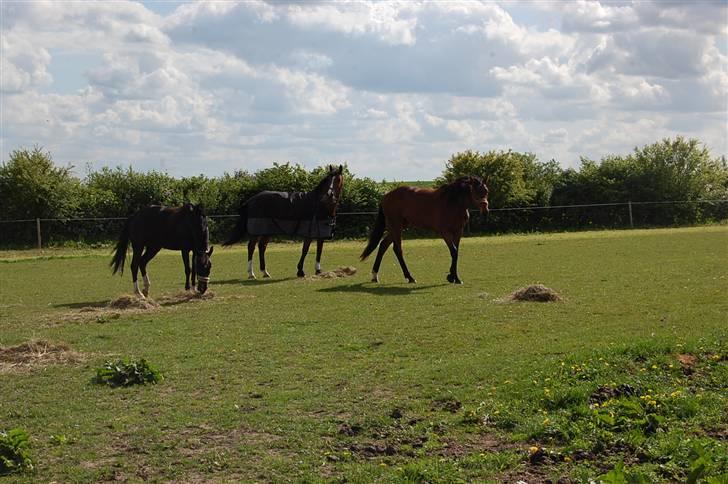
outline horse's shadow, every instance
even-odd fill
[[[379,285],[375,283],[367,282],[361,282],[347,285],[340,285],[323,288],[317,290],[318,292],[329,293],[337,292],[352,293],[363,293],[388,296],[406,295],[418,291],[431,288],[444,286],[448,284],[419,285],[415,284],[399,285]]]
[[[65,303],[53,304],[52,307],[57,308],[79,309],[90,308],[102,308],[108,306],[110,300],[106,299],[108,300],[94,301],[83,302]]]
[[[279,283],[297,279],[297,277],[290,276],[292,277],[281,278],[283,279],[271,278],[261,278],[255,279],[239,278],[235,278],[223,280],[213,280],[211,286],[218,284],[221,285],[231,285],[235,284],[250,285],[266,285]]]

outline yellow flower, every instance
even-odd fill
[[[511,384],[512,382],[510,380],[506,380],[505,379],[504,384]]]
[[[565,456],[564,459],[565,462],[572,462],[572,460],[569,456]]]
[[[542,424],[545,425],[546,425],[550,423],[550,419],[548,418],[547,418],[543,420]]]
[[[531,454],[535,453],[539,451],[539,447],[535,446],[531,446],[529,449],[529,451]]]

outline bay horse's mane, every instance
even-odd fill
[[[475,176],[462,176],[451,182],[441,186],[437,189],[449,203],[457,203],[464,197],[470,195],[470,182],[474,179],[480,181],[481,179]]]

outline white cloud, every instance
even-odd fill
[[[3,3],[2,50],[3,156],[21,146],[42,144],[61,162],[133,163],[140,168],[164,168],[178,174],[261,168],[275,161],[295,161],[313,165],[328,161],[348,161],[355,172],[368,176],[407,179],[435,177],[451,154],[468,148],[531,150],[544,160],[553,158],[572,166],[582,154],[594,158],[612,152],[628,152],[633,146],[685,132],[703,139],[719,154],[727,153],[728,67],[724,3],[700,2],[691,4],[578,2],[563,4],[541,3],[517,8],[485,2],[277,2],[252,1],[184,3],[164,17],[135,2]],[[75,72],[74,89],[60,90],[58,84],[66,72]],[[92,65],[77,67],[72,60],[80,56]],[[537,22],[540,14],[549,15],[549,22]]]

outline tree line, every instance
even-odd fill
[[[488,177],[491,208],[529,207],[640,202],[717,200],[713,203],[690,203],[637,206],[632,213],[634,226],[663,226],[707,223],[728,219],[728,203],[717,201],[728,199],[728,166],[725,157],[714,157],[700,140],[677,137],[636,148],[629,155],[609,155],[598,161],[582,157],[577,168],[561,168],[555,160],[541,162],[534,154],[511,151],[466,151],[454,154],[445,163],[442,175],[432,183],[438,186],[464,174]],[[261,190],[308,191],[325,175],[325,166],[309,170],[294,163],[277,163],[256,172],[238,171],[217,177],[198,176],[177,178],[158,171],[142,172],[120,167],[89,171],[83,179],[75,176],[71,166],[58,166],[48,151],[36,147],[11,151],[8,161],[0,166],[0,220],[47,218],[92,218],[125,217],[148,204],[180,205],[186,201],[203,204],[208,214],[236,214],[240,203]],[[486,218],[475,216],[470,224],[473,231],[494,232],[576,229],[594,227],[617,227],[629,225],[629,215],[624,206],[492,212]],[[339,212],[374,212],[382,195],[397,183],[356,176],[345,167],[345,185]],[[61,222],[52,227],[51,239],[84,242],[107,240],[115,237],[118,223],[96,221],[92,223]],[[357,237],[365,235],[374,218],[359,216],[341,216],[337,222],[337,236]],[[1,245],[32,243],[35,228],[16,224],[3,224]],[[212,240],[222,238],[233,221],[215,218],[211,223]]]

